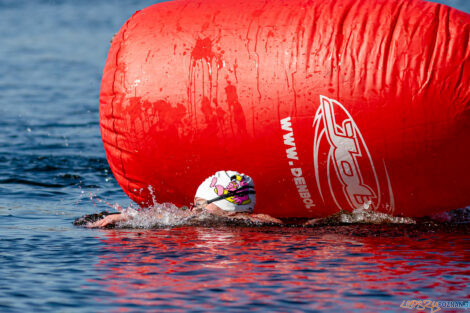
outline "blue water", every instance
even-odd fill
[[[71,221],[81,215],[109,209],[108,203],[127,206],[131,203],[117,184],[107,164],[100,136],[98,116],[98,100],[101,76],[111,37],[132,13],[153,3],[145,0],[54,1],[0,0],[0,312],[137,312],[152,311],[201,312],[224,311],[292,312],[341,311],[350,312],[411,311],[400,306],[403,300],[421,299],[450,300],[468,300],[470,249],[467,228],[445,230],[384,227],[370,230],[360,226],[328,227],[319,229],[291,228],[180,227],[152,230],[91,230],[74,227]],[[444,2],[470,13],[470,2],[463,0]]]

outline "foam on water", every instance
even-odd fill
[[[218,216],[205,211],[192,211],[185,207],[178,207],[171,203],[157,203],[153,206],[144,209],[139,208],[132,204],[124,208],[117,203],[113,204],[101,199],[97,195],[89,194],[90,200],[94,203],[103,203],[116,211],[132,216],[130,220],[118,223],[115,227],[120,228],[148,229],[157,228],[169,228],[183,226],[224,226],[228,225],[239,226],[265,226],[269,224],[242,219],[235,216],[229,217]],[[370,203],[366,203],[364,206],[351,212],[341,211],[326,218],[306,219],[299,219],[293,222],[288,223],[289,227],[293,227],[297,226],[302,227],[317,226],[315,227],[338,225],[373,224],[379,225],[394,224],[412,225],[430,223],[434,225],[445,224],[461,224],[470,223],[470,207],[460,209],[449,212],[445,212],[431,216],[422,218],[416,218],[397,216],[371,210]]]
[[[215,215],[205,211],[192,211],[184,207],[180,208],[170,203],[165,203],[161,204],[157,204],[149,208],[137,210],[132,206],[122,210],[124,212],[132,216],[130,220],[116,224],[116,228],[132,228],[141,229],[164,228],[169,228],[183,226],[242,226],[249,226],[247,227],[259,226],[272,225],[272,224],[249,220],[235,216],[229,217]]]
[[[346,224],[416,224],[416,220],[412,218],[408,217],[402,217],[394,216],[385,213],[374,211],[370,209],[370,203],[366,203],[364,206],[353,211],[352,212],[342,211],[329,217],[322,219],[317,219],[311,222],[311,224],[326,224],[339,224],[337,223]]]
[[[165,203],[161,204],[157,204],[147,209],[138,211],[131,206],[122,211],[134,217],[131,220],[117,224],[119,227],[130,228],[150,228],[173,227],[191,224],[191,221],[197,218],[203,219],[204,215],[197,215],[189,211],[185,211],[170,203]]]

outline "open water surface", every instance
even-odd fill
[[[54,1],[0,0],[0,312],[239,312],[246,311],[269,312],[400,312],[417,311],[400,307],[404,300],[469,300],[470,244],[467,224],[437,225],[341,225],[310,228],[288,227],[169,226],[156,229],[126,229],[92,230],[73,226],[72,221],[78,216],[111,208],[107,203],[128,207],[131,203],[116,183],[108,167],[100,137],[98,118],[98,99],[101,76],[111,37],[132,13],[154,2],[141,0]],[[446,2],[469,13],[470,3],[463,0]]]

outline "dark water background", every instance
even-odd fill
[[[0,0],[0,312],[109,312],[176,311],[209,312],[213,311],[304,312],[395,312],[412,311],[399,306],[403,300],[421,299],[446,300],[469,300],[470,242],[465,228],[409,228],[405,225],[364,227],[360,225],[314,228],[178,227],[154,230],[91,230],[73,227],[74,217],[110,208],[105,202],[126,206],[131,203],[116,183],[107,164],[100,137],[98,117],[98,99],[101,76],[111,37],[132,13],[153,3],[149,1],[84,0],[52,1]],[[463,0],[446,3],[470,13],[470,2]]]

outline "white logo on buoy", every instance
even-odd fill
[[[327,187],[335,204],[341,209],[357,209],[371,202],[371,208],[378,208],[381,203],[382,193],[378,175],[371,156],[360,131],[350,114],[341,103],[320,95],[320,106],[316,113],[313,125],[315,130],[314,145],[314,166],[317,185],[320,195],[325,203],[324,191]],[[393,195],[387,171],[384,164],[385,174],[387,178],[389,198],[389,209],[393,209]],[[327,180],[321,179],[326,176]]]

